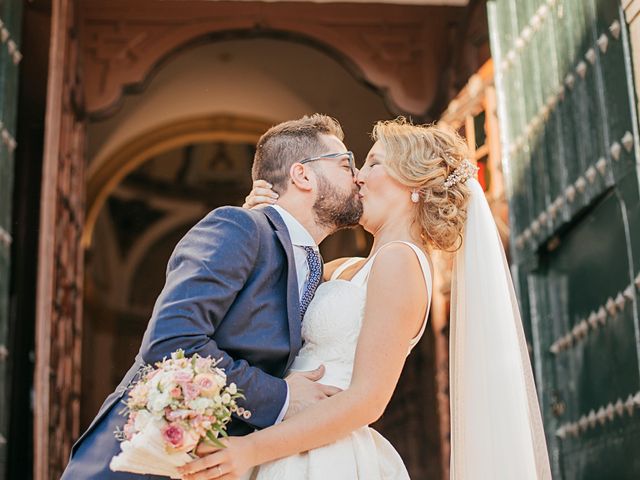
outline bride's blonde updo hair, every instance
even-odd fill
[[[460,248],[467,214],[467,207],[470,191],[463,181],[456,182],[447,189],[444,182],[469,156],[469,151],[465,141],[453,130],[448,127],[433,125],[413,125],[404,118],[400,117],[391,121],[380,121],[374,127],[372,134],[374,141],[380,141],[386,150],[386,158],[385,165],[389,174],[402,184],[418,191],[420,199],[416,206],[416,222],[419,226],[425,245],[445,251],[454,251]]]

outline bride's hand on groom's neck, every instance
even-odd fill
[[[322,365],[315,370],[304,372],[295,372],[288,375],[285,379],[288,385],[289,391],[289,403],[287,411],[284,417],[285,420],[298,413],[310,406],[335,394],[341,392],[340,388],[324,385],[316,382],[324,376],[325,371],[325,367]]]
[[[246,209],[261,208],[271,205],[276,204],[279,197],[278,193],[273,190],[273,186],[264,180],[255,180],[253,183],[251,192],[247,196],[242,207]]]

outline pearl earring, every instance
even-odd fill
[[[419,194],[417,190],[413,190],[411,194],[411,201],[414,203],[418,203],[420,199]]]

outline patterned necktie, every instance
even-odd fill
[[[322,264],[320,256],[316,250],[309,246],[303,246],[307,254],[307,261],[309,268],[309,276],[304,289],[300,302],[300,310],[301,318],[303,318],[306,311],[320,282],[322,273]]]

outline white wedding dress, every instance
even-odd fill
[[[357,343],[364,314],[368,276],[376,255],[373,255],[350,281],[337,279],[343,271],[360,259],[356,258],[347,261],[337,269],[330,280],[319,286],[304,318],[302,325],[303,346],[292,365],[292,370],[306,371],[314,369],[323,364],[327,370],[320,383],[347,389],[351,380]],[[250,478],[261,480],[408,480],[409,476],[401,458],[392,445],[377,432],[369,427],[363,427],[353,432],[348,436],[331,444],[304,453],[267,463],[257,467]],[[426,255],[417,246],[403,241],[415,251],[421,265],[429,295],[432,291],[432,279]],[[408,344],[408,354],[416,344],[425,330],[430,304],[430,300],[420,333]]]

